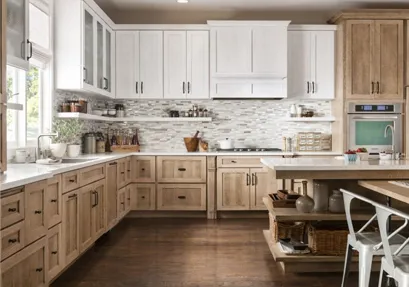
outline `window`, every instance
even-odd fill
[[[7,67],[7,88],[8,102],[11,103],[19,104],[23,107],[22,111],[7,109],[7,140],[9,149],[36,145],[36,141],[39,134],[50,129],[52,105],[51,72],[52,49],[51,36],[51,18],[48,12],[52,10],[48,7],[46,0],[30,0],[29,11],[29,34],[30,40],[33,44],[33,56],[30,60],[30,67],[28,71],[24,71],[10,66]]]

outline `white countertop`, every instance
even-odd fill
[[[348,162],[343,159],[327,158],[318,157],[316,158],[265,158],[261,158],[261,162],[268,167],[277,171],[301,171],[305,170],[324,171],[329,171],[368,170],[409,170],[409,160],[378,161],[380,160]]]
[[[339,155],[339,153],[333,152],[312,152],[308,153],[276,152],[204,152],[206,153],[179,151],[143,151],[145,152],[131,153],[115,153],[99,154],[81,155],[78,159],[93,159],[89,161],[77,163],[69,163],[49,165],[29,164],[9,164],[7,172],[0,175],[0,191],[10,189],[34,182],[50,178],[57,174],[90,166],[115,160],[133,155],[146,156],[258,156],[262,157],[275,156],[291,156],[296,155],[309,156],[313,155],[318,156],[324,156],[322,155],[332,156]]]

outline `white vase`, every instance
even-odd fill
[[[73,158],[78,157],[80,153],[81,147],[80,145],[68,145],[68,151],[67,149],[68,157]]]
[[[63,143],[52,143],[54,144],[50,144],[51,154],[56,158],[61,158],[63,157],[65,153],[67,148],[67,144]]]

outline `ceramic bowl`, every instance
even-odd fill
[[[357,160],[358,156],[357,154],[344,154],[345,161],[346,160],[350,162],[355,162]]]

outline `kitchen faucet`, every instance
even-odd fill
[[[58,133],[51,133],[49,134],[40,134],[37,139],[37,147],[36,160],[41,159],[43,159],[44,154],[42,150],[41,151],[40,143],[40,139],[43,137],[58,137]]]
[[[395,154],[395,130],[393,126],[392,125],[388,125],[385,127],[384,134],[385,139],[388,135],[388,129],[392,130],[391,131],[392,141],[392,155],[394,160]]]

